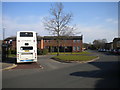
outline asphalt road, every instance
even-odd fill
[[[96,61],[87,63],[61,63],[57,61],[50,59],[51,56],[40,56],[38,59],[38,63],[40,63],[43,68],[31,69],[14,69],[3,71],[2,82],[2,88],[117,88],[119,87],[118,66],[118,59],[120,56],[112,55],[108,55],[103,53],[95,52],[93,53],[96,53],[100,58],[100,59]]]

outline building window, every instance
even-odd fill
[[[50,40],[47,41],[50,43]]]
[[[80,51],[80,46],[78,46],[77,49],[77,51]]]
[[[50,47],[46,46],[45,45],[45,49],[48,49]]]
[[[76,43],[76,40],[73,40],[74,43]]]
[[[47,42],[45,39],[44,42]]]
[[[120,41],[117,42],[117,47],[120,47]]]
[[[76,45],[75,47],[74,45],[73,50],[76,51],[77,49]]]
[[[44,40],[44,42],[50,42],[50,40]]]
[[[80,40],[77,40],[78,43],[80,43]]]

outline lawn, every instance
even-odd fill
[[[58,55],[60,56],[55,56],[52,58],[57,59],[58,59],[62,61],[86,61],[94,59],[98,57],[99,56],[87,56],[83,55],[85,56],[77,55]]]
[[[61,54],[63,55],[64,54],[74,54],[72,55],[79,54],[92,54],[92,53],[85,51],[81,52],[66,52],[65,53],[63,52],[58,53]],[[56,55],[57,53],[58,52],[54,52],[49,54],[53,55]]]
[[[16,57],[16,55],[14,54],[9,54],[8,57]]]

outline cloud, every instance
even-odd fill
[[[104,20],[109,23],[118,24],[118,20],[116,20],[112,18],[107,18],[109,19]]]
[[[78,31],[82,32],[80,33],[83,34],[83,42],[88,42],[86,43],[93,42],[93,40],[98,39],[107,39],[108,42],[111,42],[112,41],[114,37],[116,37],[118,32],[117,31],[116,29],[111,29],[110,31],[110,29],[105,27],[101,25],[89,26],[90,27],[81,25],[78,26]]]
[[[2,22],[3,20],[3,27],[5,27],[5,36],[7,37],[12,36],[16,36],[16,32],[19,31],[36,31],[36,32],[40,34],[38,35],[45,36],[43,35],[48,35],[49,34],[48,31],[44,30],[44,27],[42,23],[42,17],[29,16],[25,18],[24,19],[19,17],[15,18],[14,19],[7,16],[4,16]],[[19,23],[21,22],[23,22],[19,20],[23,20],[24,23]],[[38,19],[40,19],[36,21],[36,23],[34,19]],[[25,20],[26,22],[27,23],[24,22]]]
[[[26,23],[20,23],[23,18],[20,17],[14,18],[15,19],[5,16],[4,15],[3,22],[3,27],[7,28],[6,29],[6,33],[5,36],[7,37],[12,36],[16,36],[16,32],[19,31],[35,31],[39,34],[37,35],[45,36],[49,35],[49,32],[45,30],[43,25],[42,22],[42,16],[39,17],[31,16],[27,17],[29,18],[25,17],[27,18],[23,17],[27,20],[23,20],[26,21]],[[81,32],[82,35],[83,33],[83,42],[88,42],[86,43],[93,42],[93,40],[97,39],[101,39],[105,38],[109,41],[108,42],[112,41],[114,37],[116,37],[118,32],[117,29],[117,25],[115,28],[111,26],[108,24],[107,28],[105,25],[102,24],[100,25],[89,26],[80,24],[76,26],[78,27],[77,32]],[[113,24],[113,20],[115,24],[115,20],[111,19],[106,19],[106,21],[111,23],[112,22]],[[40,20],[36,20],[36,23],[34,19],[38,19]],[[28,24],[27,21],[29,21],[29,22]],[[30,21],[29,19],[31,17]],[[79,33],[78,35],[80,35]]]

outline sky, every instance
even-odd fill
[[[85,43],[89,43],[96,39],[107,39],[108,42],[110,42],[116,37],[118,37],[118,3],[116,2],[63,2],[64,7],[64,11],[65,13],[69,13],[72,12],[73,16],[71,23],[69,24],[70,26],[75,25],[76,25],[77,29],[76,32],[81,32],[80,34],[76,34],[77,36],[82,35],[83,35],[83,42]],[[4,29],[5,27],[5,38],[9,37],[10,36],[16,36],[16,32],[19,31],[35,31],[41,36],[46,36],[50,35],[48,31],[44,29],[44,26],[42,22],[44,17],[47,16],[51,17],[50,16],[49,9],[50,11],[51,4],[56,4],[53,2],[2,2],[2,25]],[[2,37],[0,38],[1,40],[2,38]],[[1,32],[2,34],[2,31]]]

